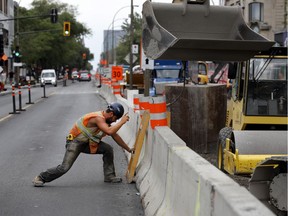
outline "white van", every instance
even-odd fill
[[[56,88],[57,84],[57,78],[56,73],[54,69],[43,69],[41,73],[40,80],[41,88],[45,82],[45,86],[47,84],[51,84],[55,86]]]

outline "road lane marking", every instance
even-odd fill
[[[13,114],[8,114],[8,115],[0,119],[0,123],[1,122],[11,117],[12,115]]]

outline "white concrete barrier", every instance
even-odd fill
[[[148,130],[146,138],[142,148],[141,154],[142,152],[142,157],[140,161],[139,160],[139,165],[137,166],[136,171],[137,175],[135,177],[136,185],[139,191],[140,185],[151,167],[153,147],[152,141],[153,143],[154,138],[152,137],[154,134],[152,130]],[[151,127],[149,126],[148,126],[149,128]]]
[[[140,192],[146,216],[207,216],[221,216],[225,215],[232,216],[269,216],[275,215],[257,199],[245,188],[240,186],[230,178],[189,148],[186,145],[171,129],[166,126],[157,127],[153,130],[149,126],[144,145],[141,152],[142,156],[136,170],[136,184]],[[130,119],[119,131],[120,135],[131,148],[135,141],[137,132],[140,124],[139,113],[134,111],[130,103],[122,97],[117,97],[113,98],[111,89],[103,88],[100,92],[103,97],[107,97],[107,101],[116,100],[124,105],[124,109],[128,111]]]
[[[170,151],[169,160],[167,166],[167,177],[165,190],[166,194],[165,199],[155,215],[175,216],[173,215],[192,215],[196,216],[201,215],[212,215],[216,216],[231,215],[274,215],[265,206],[248,192],[246,188],[240,186],[235,182],[188,147],[181,147],[169,146]]]
[[[113,94],[111,86],[104,84],[103,85],[102,83],[101,88],[98,89],[98,91],[103,98],[105,98],[105,100],[109,103],[117,101],[116,96]]]
[[[117,97],[117,102],[121,103],[123,105],[125,114],[128,113],[129,117],[129,122],[127,122],[124,126],[120,128],[119,133],[124,141],[125,141],[130,148],[134,146],[138,129],[139,129],[141,123],[141,119],[139,113],[138,115],[134,113],[134,109],[132,104],[131,106],[128,102],[127,104],[127,100],[122,97]],[[126,151],[129,161],[130,159],[130,153],[129,155]]]
[[[153,146],[151,162],[151,166],[148,172],[141,183],[139,187],[144,206],[145,212],[148,215],[156,215],[157,211],[165,198],[166,194],[166,189],[167,171],[167,165],[169,161],[170,150],[169,146],[186,147],[185,143],[177,136],[167,127],[155,127],[158,129],[154,131],[152,139],[155,141],[150,143]]]
[[[135,94],[139,94],[139,90],[127,90],[127,98],[128,102],[131,106],[134,105],[133,99],[134,99],[133,95]]]

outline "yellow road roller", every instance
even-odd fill
[[[274,156],[286,158],[287,152],[287,47],[271,47],[276,43],[266,39],[248,27],[243,18],[243,11],[242,7],[212,6],[208,0],[185,1],[177,3],[160,3],[147,0],[143,5],[142,12],[142,48],[146,57],[152,59],[172,59],[184,61],[200,61],[229,62],[229,79],[233,80],[227,110],[226,127],[220,131],[218,145],[218,167],[222,170],[234,174],[250,174],[260,169],[260,173],[270,173],[270,180],[278,174],[274,171],[280,166],[280,160],[271,160],[267,163],[274,162],[273,171],[266,164],[259,166]],[[274,181],[278,187],[273,193],[272,197],[278,197],[277,191],[287,191],[287,184],[278,184],[284,180],[284,174],[279,176],[282,181]],[[281,205],[272,205],[279,211],[287,213],[287,206],[283,205],[284,196],[280,195],[281,199]],[[287,173],[287,169],[280,169],[282,173]],[[269,198],[271,203],[278,203]],[[258,176],[253,183],[258,182]]]
[[[278,215],[287,214],[287,126],[288,121],[287,114],[287,49],[284,47],[273,47],[268,51],[260,52],[252,58],[244,62],[230,63],[229,66],[228,78],[233,80],[227,105],[226,126],[219,133],[217,156],[217,164],[218,168],[230,174],[252,174],[249,186],[251,192],[261,200],[267,202],[273,206],[272,208]],[[276,200],[271,194],[264,193],[259,188],[267,188],[263,191],[282,191]],[[270,188],[277,185],[274,189]]]

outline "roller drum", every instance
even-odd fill
[[[239,149],[238,150],[239,155],[258,155],[263,154],[276,155],[280,155],[287,154],[287,131],[233,131],[232,136],[232,141],[233,141],[235,145],[235,149]]]

